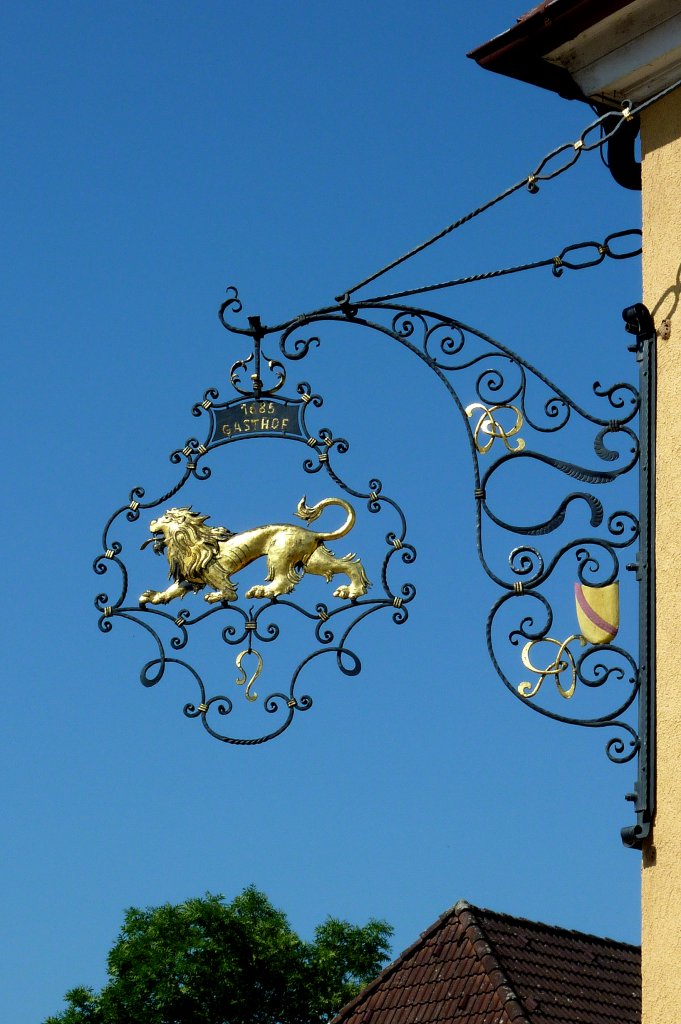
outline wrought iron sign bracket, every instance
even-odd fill
[[[263,336],[278,336],[280,354],[288,359],[303,359],[320,337],[302,337],[302,332],[329,321],[377,331],[404,346],[426,363],[447,389],[465,422],[473,464],[478,554],[486,573],[503,591],[492,607],[486,627],[489,655],[506,687],[523,703],[549,718],[589,728],[612,728],[621,732],[606,743],[607,756],[616,764],[638,760],[638,774],[634,792],[626,797],[635,803],[637,824],[621,830],[624,845],[640,848],[649,831],[654,811],[654,521],[655,331],[651,315],[641,303],[624,310],[625,329],[636,337],[631,347],[639,363],[640,392],[627,383],[605,388],[596,382],[593,393],[611,408],[607,416],[589,413],[520,356],[475,329],[436,312],[391,301],[391,297],[360,301],[345,293],[331,306],[263,330]],[[496,474],[525,460],[596,487],[611,487],[639,466],[639,513],[617,510],[606,513],[597,493],[582,490],[565,496],[552,516],[540,523],[511,524],[497,512],[490,499]],[[639,659],[613,643],[619,627],[619,552],[638,543],[635,567],[639,592]],[[564,640],[550,636],[555,612],[542,591],[561,562],[574,555],[578,578],[575,593],[579,629]],[[563,430],[571,420],[594,427],[593,448],[602,468],[568,462],[530,443],[528,435],[535,431],[535,442]],[[578,691],[589,696],[617,681],[629,688],[615,700],[615,707],[594,715],[569,716],[536,701],[544,684],[554,683],[559,699],[572,700]],[[511,645],[520,649],[522,666],[530,673],[530,681],[520,681],[505,669],[497,652],[496,626],[503,614],[529,600],[534,613],[521,615],[519,625],[508,634]],[[560,532],[569,507],[584,504],[594,533],[568,540],[546,555],[538,544]],[[525,541],[509,552],[510,578],[495,569],[487,555],[488,526]],[[226,328],[239,334],[240,329],[226,319],[239,300],[232,290],[219,315]],[[543,414],[531,409],[530,384],[543,388]],[[638,729],[634,729],[622,717],[638,698]],[[631,428],[634,417],[639,416],[638,437]],[[545,659],[538,668],[535,662],[542,650]],[[546,648],[555,655],[546,659]]]

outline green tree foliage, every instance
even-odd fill
[[[285,914],[274,908],[266,896],[251,886],[229,903],[211,894],[179,904],[126,911],[123,927],[108,957],[108,982],[99,993],[81,986],[66,993],[67,1009],[44,1024],[324,1024],[377,974],[387,959],[392,927],[372,918],[363,928],[331,917],[316,929],[313,942],[304,942],[291,928]]]

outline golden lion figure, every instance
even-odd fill
[[[340,539],[351,530],[355,522],[355,514],[351,505],[340,498],[326,498],[309,508],[303,496],[297,507],[296,515],[308,524],[314,522],[326,507],[337,506],[346,511],[346,520],[337,530],[330,532],[315,532],[300,526],[285,524],[266,525],[236,534],[222,527],[205,526],[208,517],[192,511],[191,507],[172,508],[150,523],[149,529],[153,536],[141,546],[153,543],[155,552],[167,555],[172,584],[164,591],[147,590],[139,597],[139,604],[165,604],[174,599],[184,597],[189,590],[198,591],[207,586],[213,588],[204,598],[211,603],[236,600],[238,590],[230,577],[263,555],[267,559],[267,584],[250,587],[245,598],[274,598],[291,592],[306,572],[321,576],[329,583],[335,575],[346,575],[350,584],[339,586],[333,596],[351,601],[366,594],[370,584],[360,560],[352,553],[338,559],[324,542]]]

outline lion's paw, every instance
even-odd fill
[[[356,595],[351,595],[351,591],[350,586],[344,585],[339,587],[334,591],[333,596],[343,600],[347,600]]]
[[[204,600],[209,603],[217,603],[236,599],[236,593],[231,594],[220,591],[216,591],[214,592],[210,592],[204,596]]]
[[[245,597],[247,599],[251,599],[253,598],[260,599],[271,596],[267,589],[267,587],[262,585],[257,585],[252,587],[246,592]]]
[[[158,604],[161,600],[161,595],[159,592],[152,590],[148,590],[139,596],[139,605],[143,606],[148,603]]]

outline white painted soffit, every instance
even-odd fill
[[[544,59],[567,70],[586,96],[618,108],[625,98],[640,103],[681,78],[681,0],[639,0],[614,13],[567,43],[546,54]]]

